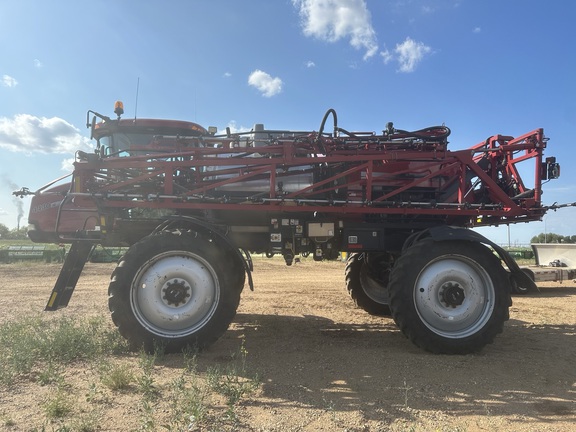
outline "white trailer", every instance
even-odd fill
[[[531,246],[533,250],[535,259],[535,265],[528,266],[520,268],[535,282],[562,282],[566,280],[572,280],[576,279],[576,244],[558,243],[533,243]],[[514,287],[515,292],[524,294],[530,291],[530,288]]]

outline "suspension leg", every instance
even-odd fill
[[[45,308],[45,311],[53,311],[67,306],[77,283],[84,266],[94,246],[94,243],[83,241],[72,242],[71,247],[66,257],[61,271]]]

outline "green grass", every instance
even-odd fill
[[[220,367],[216,366],[209,369],[208,374],[208,382],[211,389],[224,397],[226,402],[227,407],[226,416],[228,420],[236,421],[236,407],[241,400],[251,395],[259,388],[260,384],[258,376],[250,373],[246,362],[248,353],[243,342],[237,353],[232,354],[232,361],[224,367]]]
[[[3,323],[0,330],[0,383],[6,385],[12,383],[16,377],[26,377],[44,384],[58,380],[59,370],[71,362],[97,358],[103,356],[117,353],[128,352],[126,342],[118,335],[116,331],[107,329],[101,319],[79,320],[74,320],[64,317],[54,320],[46,320],[39,316],[32,316]]]
[[[0,239],[0,248],[8,247],[14,245],[34,245],[35,243],[28,239]]]
[[[129,390],[135,381],[135,377],[131,366],[127,364],[112,364],[109,362],[103,362],[100,368],[100,380],[104,386],[113,391],[122,391]]]
[[[0,331],[0,391],[7,391],[17,385],[37,386],[45,392],[40,408],[42,424],[34,426],[26,425],[27,430],[96,431],[103,411],[120,393],[133,398],[140,414],[138,431],[221,430],[238,426],[237,408],[240,403],[254,393],[260,385],[257,375],[251,372],[247,362],[247,352],[243,343],[237,351],[231,354],[228,361],[221,365],[209,367],[204,373],[197,370],[197,352],[190,351],[167,358],[160,348],[154,354],[129,352],[127,343],[101,319],[72,319],[65,317],[53,319],[42,315],[24,317],[2,323]],[[163,361],[173,362],[177,359],[180,372],[168,380],[163,377]],[[85,370],[88,387],[81,391],[73,371]],[[0,412],[0,424],[9,427],[21,427],[10,416]],[[161,403],[169,407],[170,417],[160,421],[156,413]],[[80,399],[89,405],[81,409]]]
[[[47,419],[51,420],[63,418],[69,415],[72,411],[73,402],[70,396],[68,396],[62,389],[58,389],[56,393],[50,396],[45,402],[43,407],[46,415]]]

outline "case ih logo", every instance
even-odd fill
[[[30,212],[33,214],[42,212],[49,209],[56,207],[58,207],[62,201],[54,201],[56,202],[46,203],[42,204],[31,208]]]

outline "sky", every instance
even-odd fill
[[[10,228],[26,225],[30,200],[11,197],[11,191],[24,186],[34,190],[71,171],[75,151],[94,148],[85,125],[88,109],[112,116],[115,100],[122,100],[127,117],[179,119],[234,130],[248,130],[257,122],[271,129],[317,130],[327,108],[337,110],[339,126],[350,131],[382,131],[390,120],[399,129],[412,130],[445,123],[451,130],[449,149],[464,149],[497,134],[517,136],[541,127],[550,140],[545,155],[556,156],[562,168],[560,178],[544,185],[543,204],[576,202],[576,144],[570,134],[576,124],[576,32],[576,2],[541,0],[204,0],[192,1],[114,0],[38,2],[0,0],[0,222]],[[547,213],[543,221],[479,230],[498,244],[528,244],[533,236],[543,232],[576,235],[576,207]]]

